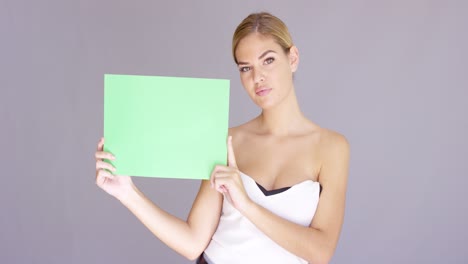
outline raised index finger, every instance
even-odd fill
[[[233,148],[232,143],[232,136],[229,136],[228,139],[227,148],[228,146],[228,166],[231,167],[237,168],[237,165]]]

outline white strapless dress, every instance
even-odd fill
[[[212,238],[211,242],[205,250],[204,256],[208,263],[213,264],[265,263],[272,264],[276,263],[280,264],[307,263],[307,261],[294,255],[281,247],[268,237],[262,232],[227,201],[227,199],[224,199],[219,225]],[[266,195],[252,178],[241,172],[241,177],[246,191],[248,195],[253,201],[277,215],[292,222],[305,226],[309,226],[315,214],[318,205],[320,192],[320,183],[310,180],[303,181],[281,192],[271,195]]]

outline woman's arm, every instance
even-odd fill
[[[186,221],[178,218],[166,212],[156,205],[146,197],[136,188],[126,198],[121,201],[148,229],[164,243],[178,253],[191,260],[195,259],[204,251],[216,229],[219,221],[222,203],[222,195],[211,189],[209,181],[203,180],[198,193],[188,217]]]
[[[349,159],[349,144],[342,135],[334,134],[331,139],[326,140],[323,150],[325,150],[323,162],[319,177],[319,181],[323,188],[317,210],[310,226],[306,227],[296,224],[278,216],[266,209],[253,202],[247,203],[249,204],[242,209],[242,213],[263,232],[274,241],[281,246],[292,253],[312,263],[328,263],[332,256],[337,245],[344,217],[345,201]]]
[[[201,182],[200,188],[189,215],[186,221],[180,219],[166,212],[157,206],[141,193],[133,183],[130,176],[118,176],[110,173],[116,169],[109,163],[104,161],[104,159],[112,160],[116,158],[110,153],[103,151],[104,139],[100,139],[96,153],[96,184],[105,191],[119,200],[155,235],[163,242],[175,251],[191,260],[195,259],[204,251],[216,229],[219,221],[222,204],[222,195],[210,188],[210,182],[205,180]]]

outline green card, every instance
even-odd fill
[[[227,164],[227,150],[226,143],[228,132],[229,94],[229,80],[214,79],[124,75],[105,74],[104,79],[104,151],[113,153],[117,159],[109,162],[115,166],[117,175],[170,178],[199,179],[209,179],[212,169],[216,164]]]

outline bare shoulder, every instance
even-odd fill
[[[345,136],[335,131],[328,129],[324,128],[320,128],[320,138],[322,149],[326,152],[330,151],[333,152],[349,152],[349,143]]]
[[[321,128],[320,131],[320,148],[322,163],[321,174],[320,172],[319,178],[322,180],[331,180],[330,176],[331,177],[337,179],[334,177],[343,178],[341,177],[347,178],[347,173],[349,164],[350,148],[349,142],[345,136],[339,133],[329,129]]]

